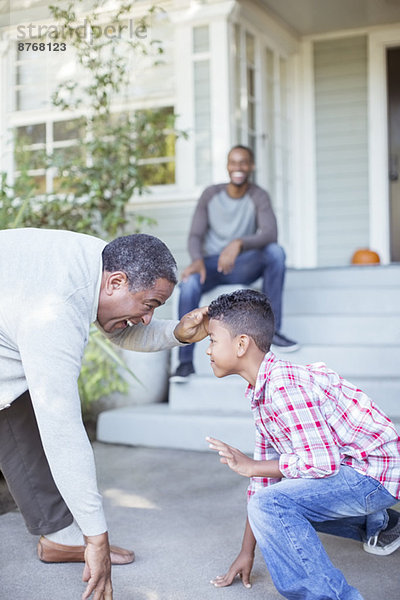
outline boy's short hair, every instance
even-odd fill
[[[210,319],[214,319],[222,321],[230,331],[233,337],[244,334],[250,336],[261,351],[265,353],[269,351],[272,340],[275,330],[275,324],[274,317],[270,302],[265,294],[251,289],[241,289],[230,293],[221,295],[211,302],[208,308],[208,315]]]

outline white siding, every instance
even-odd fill
[[[355,249],[369,245],[368,139],[367,106],[367,40],[365,36],[315,42],[314,47],[316,145],[317,193],[318,265],[348,265]]]

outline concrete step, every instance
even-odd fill
[[[352,382],[370,396],[376,403],[392,420],[399,421],[400,419],[400,377],[395,378],[365,377],[353,379]]]
[[[248,412],[250,408],[244,395],[247,384],[240,378],[236,379],[236,376],[231,376],[224,379],[202,376],[192,376],[186,384],[170,384],[169,406],[173,410],[190,412],[223,411]],[[358,377],[350,381],[366,393],[392,418],[400,418],[400,378],[388,378]]]
[[[400,281],[400,264],[393,264],[391,265],[355,266],[300,269],[288,269],[285,281],[285,290],[304,288],[308,289],[317,287],[330,288],[342,287],[351,288],[369,287],[374,286],[381,288],[383,287],[399,285]]]
[[[393,315],[384,314],[364,315],[323,315],[319,314],[295,315],[285,315],[284,329],[292,339],[301,340],[301,345],[367,345],[374,347],[389,346],[395,344],[400,345],[400,313]]]
[[[366,377],[372,375],[386,377],[398,377],[400,373],[399,367],[400,363],[400,338],[396,344],[380,346],[378,344],[360,345],[355,343],[334,345],[314,344],[305,345],[295,352],[287,353],[281,352],[274,346],[273,351],[279,358],[303,365],[315,362],[323,362],[342,376],[351,380],[357,377]],[[211,375],[212,373],[206,350],[209,343],[207,339],[196,344],[194,355],[195,370],[198,375]],[[172,371],[173,373],[177,363],[177,353],[173,352]]]
[[[227,415],[220,412],[206,413],[201,412],[195,413],[172,411],[167,404],[154,404],[146,407],[132,407],[116,409],[103,412],[99,415],[97,427],[97,439],[102,442],[144,446],[206,451],[208,447],[205,437],[210,436],[220,439],[238,448],[247,453],[253,453],[255,433],[253,420],[250,410],[248,415],[232,412]]]
[[[197,413],[202,412],[228,412],[233,411],[248,414],[250,410],[250,406],[244,395],[247,385],[245,381],[237,376],[232,376],[222,379],[217,379],[213,376],[208,377],[195,375],[190,377],[187,383],[174,383],[170,384],[169,404],[172,411]],[[388,378],[370,377],[359,377],[348,379],[355,385],[368,394],[379,407],[391,418],[400,420],[400,377]]]
[[[283,304],[284,312],[283,325],[286,329],[285,318],[290,315],[399,315],[400,309],[400,287],[389,287],[384,289],[377,287],[372,282],[370,287],[364,289],[359,287],[346,289],[337,287],[331,288],[324,286],[315,289],[303,288],[286,289]]]
[[[250,409],[249,404],[244,395],[247,387],[247,382],[237,375],[232,375],[222,379],[218,379],[214,375],[206,376],[193,375],[184,383],[171,383],[169,390],[169,404],[172,411],[194,412],[206,411],[215,412],[222,411],[228,413],[232,411],[248,414]]]
[[[201,394],[192,387],[199,384],[203,390],[207,386],[199,379],[187,384],[174,384],[174,393],[178,393],[172,405],[162,404],[115,409],[102,412],[99,416],[97,430],[97,439],[102,442],[124,444],[136,446],[161,447],[205,451],[209,450],[204,438],[209,435],[223,440],[249,454],[254,451],[254,425],[251,411],[241,393],[239,382],[234,381],[236,397],[219,396],[219,406],[209,400],[209,394],[200,409],[196,408],[201,404]],[[399,381],[386,381],[384,385],[374,380],[364,380],[360,387],[371,396],[390,418],[399,426],[400,420],[400,404],[398,395]],[[190,394],[184,393],[183,389],[191,389]],[[385,398],[377,398],[381,393]]]

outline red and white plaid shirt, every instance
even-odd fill
[[[249,385],[245,396],[250,399],[256,427],[256,443],[254,455],[255,460],[279,459],[279,468],[285,478],[322,478],[331,476],[338,472],[340,465],[347,465],[362,473],[379,481],[395,498],[400,498],[400,439],[392,422],[372,401],[366,394],[322,363],[300,366],[279,359],[270,351],[260,366],[255,387]],[[249,497],[261,487],[276,483],[281,479],[253,477],[248,490]]]

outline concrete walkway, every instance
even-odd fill
[[[137,560],[132,565],[113,568],[114,600],[277,600],[281,597],[275,590],[261,556],[257,553],[252,577],[253,587],[247,591],[238,580],[230,588],[216,589],[208,582],[212,577],[223,573],[239,551],[245,516],[245,495],[246,481],[219,463],[217,456],[210,453],[117,446],[95,443],[99,484],[103,493],[112,543],[135,549]],[[36,539],[26,532],[21,516],[17,513],[9,513],[0,517],[0,600],[79,600],[84,589],[81,579],[82,564],[45,565],[36,558]],[[400,596],[400,550],[385,559],[366,554],[358,543],[322,535],[325,546],[335,565],[344,572],[349,582],[358,587],[365,600],[398,600]]]

